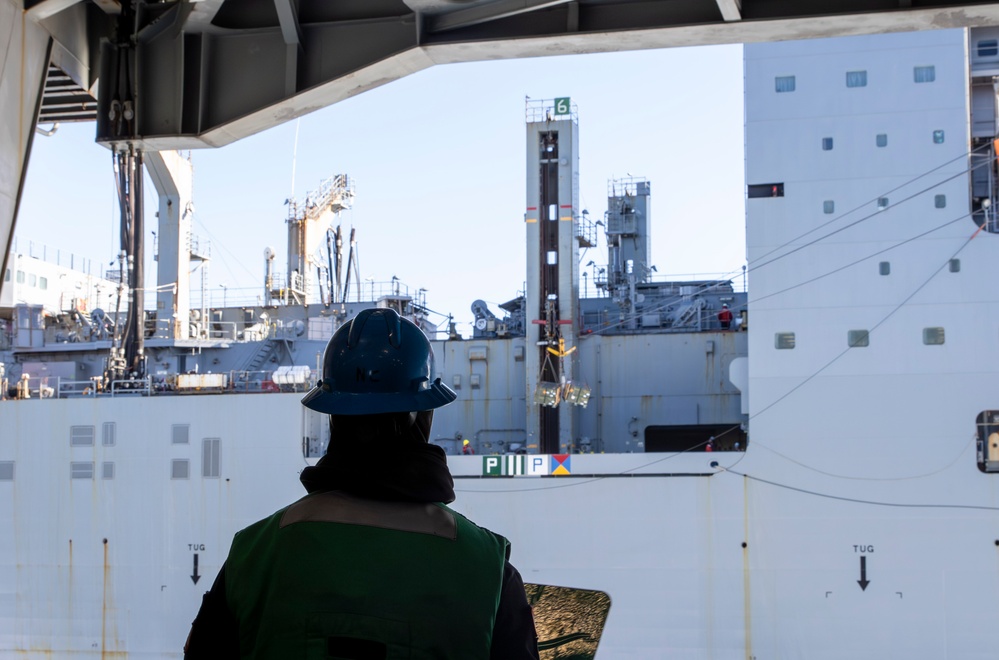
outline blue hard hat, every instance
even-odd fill
[[[434,355],[429,340],[420,328],[391,309],[365,309],[336,331],[328,343],[324,356],[322,380],[302,399],[303,405],[318,412],[340,415],[359,415],[432,410],[454,401],[458,396],[438,378],[434,379]]]

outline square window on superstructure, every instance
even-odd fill
[[[877,200],[877,206],[878,210],[886,209],[889,205],[889,199],[886,197],[879,197]]]
[[[114,462],[107,461],[102,463],[102,479],[114,479]]]
[[[891,267],[890,262],[884,261],[879,263],[879,274],[883,276],[889,275],[891,271]]]
[[[31,287],[35,287],[37,284],[37,278],[36,274],[32,273],[29,273],[28,278],[28,285]]]
[[[934,204],[935,208],[946,208],[946,196],[943,194],[937,194],[934,198]]]
[[[794,92],[796,88],[796,83],[795,76],[779,76],[775,77],[775,91],[778,93]]]
[[[846,74],[846,85],[848,88],[863,87],[867,87],[867,72],[865,69],[860,71],[848,71]]]
[[[47,278],[43,276],[39,276],[39,288],[43,290],[47,290]]]
[[[25,282],[25,272],[20,270],[19,269],[16,273],[16,282],[20,284],[26,283]]]
[[[945,140],[945,134],[944,130],[934,130],[932,135],[933,143],[938,144],[943,144]]]
[[[823,212],[826,214],[830,214],[834,213],[835,209],[835,204],[834,200],[825,200],[823,203]]]
[[[928,327],[923,329],[923,343],[926,345],[943,345],[945,342],[945,333],[943,327]]]
[[[977,43],[977,55],[980,57],[994,57],[999,55],[999,40],[993,39],[988,39],[986,40],[982,40]]]
[[[775,348],[780,349],[794,349],[796,341],[794,332],[783,332],[781,333],[775,333]]]
[[[852,348],[855,347],[869,347],[869,330],[850,330],[848,333],[848,346]]]
[[[833,137],[823,137],[822,140],[822,150],[828,151],[833,149]]]
[[[5,270],[4,278],[4,282],[9,282],[11,278],[11,271],[9,268]]]
[[[172,444],[189,444],[189,425],[183,424],[172,425]]]
[[[876,147],[886,147],[888,142],[887,134],[882,133],[876,135]]]
[[[14,481],[14,467],[15,465],[13,461],[0,461],[0,481]]]
[[[189,471],[190,463],[188,459],[173,459],[171,462],[171,479],[189,479]]]
[[[914,83],[929,83],[935,81],[935,66],[932,65],[928,66],[918,66],[914,67]]]
[[[954,273],[960,272],[961,268],[961,263],[960,259],[954,258],[950,260],[948,265],[949,269],[949,272]]]

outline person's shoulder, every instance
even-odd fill
[[[273,524],[279,524],[281,519],[290,507],[311,496],[307,495],[302,498],[276,511],[270,515],[255,522],[247,526],[236,532],[236,536],[248,536],[256,534]]]
[[[437,505],[448,511],[455,516],[456,520],[462,521],[464,525],[459,521],[459,531],[463,525],[468,530],[488,537],[498,544],[503,545],[507,556],[509,556],[509,552],[510,542],[506,537],[487,528],[478,524],[463,514],[444,504],[438,503]]]

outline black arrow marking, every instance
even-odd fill
[[[871,583],[866,578],[866,556],[860,556],[860,580],[857,581],[862,590],[866,590],[866,587]]]
[[[201,576],[198,573],[198,554],[194,552],[193,557],[193,574],[190,576],[194,584],[197,584]]]

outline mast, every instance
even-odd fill
[[[527,210],[525,216],[527,239],[527,309],[532,318],[528,326],[527,375],[527,398],[534,403],[527,417],[528,445],[544,454],[568,453],[574,442],[576,414],[573,406],[559,403],[578,403],[572,381],[578,372],[577,334],[579,269],[577,240],[582,234],[577,230],[581,219],[578,213],[578,127],[576,110],[568,97],[544,101],[528,101],[526,122],[527,134]]]

